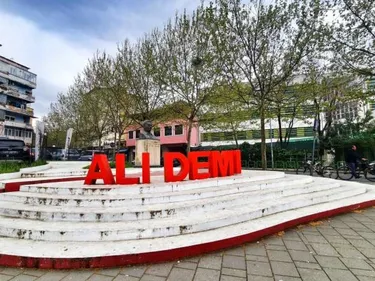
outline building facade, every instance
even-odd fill
[[[174,120],[169,122],[161,123],[155,126],[152,131],[155,136],[160,139],[161,147],[161,155],[163,158],[164,152],[179,152],[186,153],[186,151],[188,140],[188,125],[182,120]],[[128,156],[132,159],[130,161],[134,159],[135,155],[135,150],[136,140],[139,139],[139,136],[142,131],[142,127],[138,125],[136,126],[132,126],[126,129],[125,132],[126,146],[129,150]],[[199,131],[198,124],[196,124],[192,127],[191,138],[191,147],[194,147],[200,145]]]
[[[30,105],[35,102],[35,98],[32,92],[36,87],[37,75],[29,71],[29,68],[14,61],[1,56],[0,57],[0,136],[5,137],[24,140],[27,145],[31,145],[33,133],[32,120],[34,117],[34,112]]]

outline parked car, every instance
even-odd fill
[[[32,161],[33,159],[31,155],[31,151],[29,147],[25,145],[25,142],[21,140],[16,140],[5,138],[0,138],[0,160],[3,161]]]
[[[80,161],[92,161],[94,153],[95,154],[100,154],[104,153],[104,152],[97,150],[86,150],[88,151],[83,151],[78,159]]]
[[[63,155],[63,160],[78,160],[80,158],[80,154],[79,154],[78,150],[74,149],[68,149]]]

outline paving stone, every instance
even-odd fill
[[[194,281],[219,281],[220,279],[220,271],[210,269],[198,268],[195,274]]]
[[[287,250],[285,246],[281,245],[276,245],[266,244],[265,247],[267,250],[274,250],[285,251]]]
[[[375,271],[373,270],[368,270],[356,269],[352,269],[351,272],[357,276],[362,276],[373,277],[375,280]]]
[[[374,281],[374,278],[370,277],[362,276],[357,276],[357,278],[361,281]]]
[[[146,271],[146,274],[151,275],[161,276],[166,277],[168,276],[173,266],[173,264],[171,263],[166,263],[162,264],[158,264],[149,266]]]
[[[276,275],[274,279],[276,281],[302,281],[302,279],[297,277],[284,276],[280,276]]]
[[[289,240],[292,241],[301,241],[301,240],[297,232],[293,231],[286,231],[282,238],[284,241],[284,243]]]
[[[285,244],[287,249],[290,250],[309,251],[308,250],[306,246],[303,242],[291,241],[284,241]]]
[[[284,245],[283,241],[281,237],[274,237],[270,236],[272,237],[267,237],[265,241],[264,240],[265,245],[278,245],[282,246]]]
[[[36,280],[38,281],[59,281],[61,280],[69,274],[70,273],[66,271],[62,271],[58,270],[60,271],[49,271],[47,272],[43,275]]]
[[[288,252],[284,251],[279,251],[269,250],[268,253],[269,260],[273,261],[277,261],[292,262],[292,259],[290,257]]]
[[[6,275],[0,274],[0,281],[7,281],[13,278],[14,278],[14,276],[8,275]]]
[[[316,269],[321,270],[321,268],[319,264],[315,263],[305,262],[295,261],[294,264],[295,264],[297,268],[303,268],[312,269]]]
[[[246,255],[246,260],[253,261],[268,262],[269,262],[269,261],[268,257],[264,256],[260,256]]]
[[[368,230],[368,228],[362,224],[358,222],[346,222],[347,225],[351,228],[356,231],[360,230],[364,230],[362,231]]]
[[[250,281],[273,281],[275,280],[271,277],[260,276],[252,275],[248,275],[248,276],[247,280]]]
[[[353,247],[336,247],[337,252],[343,257],[354,258],[358,258],[365,259],[367,258],[358,251],[358,250]]]
[[[266,250],[263,244],[262,245],[255,244],[249,245],[245,246],[245,251],[246,255],[267,256],[266,255]]]
[[[321,267],[326,268],[346,269],[347,269],[345,265],[341,262],[339,258],[335,257],[321,256],[315,256],[315,258],[321,266]]]
[[[114,279],[112,280],[115,281],[139,281],[140,279],[141,278],[131,276],[123,275],[119,275]]]
[[[375,233],[373,232],[359,232],[361,231],[357,232],[360,236],[365,238],[368,239],[374,239],[375,235]]]
[[[223,267],[221,271],[222,276],[223,275],[226,275],[238,277],[246,278],[246,270],[241,270],[237,269],[227,268]]]
[[[245,257],[232,256],[228,255],[224,255],[223,257],[223,261],[222,266],[224,267],[238,269],[245,270],[246,268],[246,264]]]
[[[29,268],[31,269],[27,268],[23,270],[23,274],[28,275],[39,277],[45,274],[47,272],[44,270],[35,269]]]
[[[375,248],[357,248],[362,254],[369,258],[375,258]]]
[[[175,263],[174,267],[183,268],[187,269],[194,270],[196,269],[198,264],[197,263],[182,261],[180,262]]]
[[[350,242],[341,236],[325,236],[325,239],[331,244],[344,244],[349,245],[350,243]]]
[[[220,279],[220,281],[246,281],[246,278],[236,277],[232,276],[222,275]]]
[[[201,258],[199,262],[198,267],[204,268],[215,269],[220,270],[221,268],[222,261],[222,257],[216,256],[205,256]]]
[[[167,281],[192,281],[194,277],[195,271],[181,268],[173,268],[169,275],[167,279]]]
[[[10,280],[14,281],[33,281],[37,279],[37,277],[28,275],[20,274],[22,275],[18,275],[14,277],[12,277],[14,278]]]
[[[369,249],[373,248],[375,251],[375,249],[374,245],[373,245],[367,241],[363,239],[348,239],[348,240],[351,244],[357,248],[369,248]]]
[[[313,243],[315,244],[311,244],[314,250],[318,255],[335,256],[340,256],[338,252],[332,246],[328,244],[321,244]]]
[[[198,256],[194,257],[192,257],[184,259],[183,260],[183,261],[192,262],[198,263],[200,259],[200,257]]]
[[[309,262],[316,263],[316,261],[314,257],[310,252],[300,251],[289,251],[290,254],[293,260],[296,261]]]
[[[343,235],[350,236],[358,236],[358,234],[353,230],[349,228],[338,228],[336,229],[341,235],[345,236]]]
[[[247,273],[251,275],[255,275],[268,276],[272,277],[273,276],[272,273],[271,268],[269,263],[257,262],[248,261],[247,264]]]
[[[89,279],[86,280],[89,281],[112,281],[113,279],[114,278],[110,276],[98,275],[100,274],[96,274],[92,275]]]
[[[319,229],[319,231],[324,237],[327,236],[336,236],[340,234],[333,228],[326,228],[324,229]]]
[[[308,235],[304,234],[304,236],[309,243],[320,243],[327,244],[328,242],[323,236],[319,235],[320,236],[316,235]]]
[[[87,271],[81,270],[83,271],[75,271],[69,272],[69,273],[66,277],[61,280],[63,281],[80,281],[88,279],[94,272]]]
[[[235,248],[225,251],[225,255],[243,256],[245,256],[245,251],[244,247],[239,247]]]
[[[145,276],[144,274],[140,280],[141,281],[164,281],[167,279],[164,277],[157,276],[151,275],[145,274]]]
[[[121,274],[127,275],[135,277],[142,277],[142,276],[145,272],[147,268],[147,266],[136,266],[132,267],[126,267],[121,270],[120,273]]]
[[[108,269],[102,269],[97,272],[97,274],[109,276],[115,277],[116,276],[119,274],[120,274],[121,268],[112,268]]]
[[[280,262],[276,261],[271,261],[271,265],[273,273],[276,275],[283,275],[295,277],[299,277],[298,271],[293,263]]]
[[[1,271],[2,274],[15,276],[20,274],[24,271],[22,269],[18,268],[14,268],[8,267],[10,268],[4,267],[6,268],[2,268]]]
[[[335,269],[325,269],[325,271],[331,280],[332,281],[344,281],[342,280],[349,281],[357,281],[357,279],[349,270]]]
[[[349,226],[348,226],[341,221],[337,221],[331,220],[330,223],[330,225],[336,229],[337,228],[347,228],[348,230]]]
[[[352,258],[340,258],[341,260],[348,268],[357,269],[372,270],[372,268],[365,260]]]
[[[303,281],[330,281],[330,280],[324,271],[309,269],[299,268],[298,270],[300,274]],[[340,281],[344,281],[344,278],[343,280]],[[345,281],[347,281],[346,279]]]

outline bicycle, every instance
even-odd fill
[[[331,166],[323,166],[320,161],[313,164],[311,160],[307,160],[309,161],[304,162],[302,166],[298,167],[296,171],[296,174],[308,174],[312,177],[314,172],[323,177],[327,177],[336,179],[337,177],[337,172],[335,168]]]
[[[375,162],[362,161],[357,167],[356,170],[356,175],[360,176],[361,173],[363,173],[365,178],[371,182],[375,182]],[[351,171],[346,163],[345,163],[337,169],[337,173],[339,178],[343,180],[351,180],[353,177]]]

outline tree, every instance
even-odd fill
[[[183,106],[173,106],[172,108],[176,114],[186,120],[188,126],[187,139],[187,153],[190,153],[191,133],[193,128],[201,115],[211,93],[210,89],[216,84],[220,77],[215,66],[215,59],[211,44],[210,35],[207,30],[204,11],[204,7],[200,6],[192,15],[188,15],[186,11],[181,14],[177,14],[174,20],[170,20],[168,24],[166,25],[162,34],[154,34],[155,41],[157,42],[158,54],[160,54],[161,61],[157,68],[157,74],[156,76],[164,91],[163,102],[166,104],[183,104]]]
[[[104,105],[108,110],[108,121],[107,128],[108,132],[114,132],[114,137],[115,149],[119,147],[117,140],[120,142],[126,128],[134,122],[131,116],[134,116],[134,111],[133,99],[127,92],[128,85],[122,75],[122,67],[118,58],[113,58],[104,52],[97,52],[95,56],[89,62],[88,66],[85,70],[86,77],[90,82],[95,90],[101,92],[100,100],[102,100]]]
[[[249,109],[243,106],[243,102],[239,101],[239,96],[236,88],[234,88],[230,85],[223,84],[225,85],[219,85],[212,89],[213,94],[208,99],[207,104],[205,107],[205,114],[200,119],[200,125],[207,129],[215,128],[230,134],[235,142],[237,148],[239,147],[238,142],[239,137],[238,135],[243,127],[244,122],[249,122]],[[246,88],[246,85],[242,85],[242,88]]]
[[[326,0],[327,10],[329,13],[333,13],[334,20],[327,24],[327,33],[332,44],[331,49],[334,55],[333,60],[338,67],[353,71],[358,74],[371,77],[375,75],[375,0]]]
[[[151,36],[146,35],[134,45],[131,45],[129,41],[125,40],[123,44],[118,47],[118,53],[116,57],[116,68],[118,72],[118,76],[126,90],[128,99],[122,101],[131,101],[132,112],[128,112],[128,117],[132,118],[134,122],[141,124],[144,120],[159,121],[163,118],[163,111],[159,109],[163,107],[162,97],[163,93],[162,88],[155,78],[155,73],[160,64],[159,57],[157,53],[156,43]],[[129,105],[128,103],[124,107]]]
[[[212,39],[216,54],[222,63],[222,71],[229,81],[243,81],[250,85],[250,90],[242,93],[243,101],[258,110],[260,119],[262,160],[262,168],[266,169],[266,148],[265,121],[269,104],[276,89],[290,79],[299,69],[305,57],[315,51],[320,38],[318,34],[320,9],[315,6],[309,6],[307,1],[275,1],[271,4],[266,4],[261,0],[250,0],[248,5],[242,4],[240,0],[216,0],[207,10],[209,14]]]

